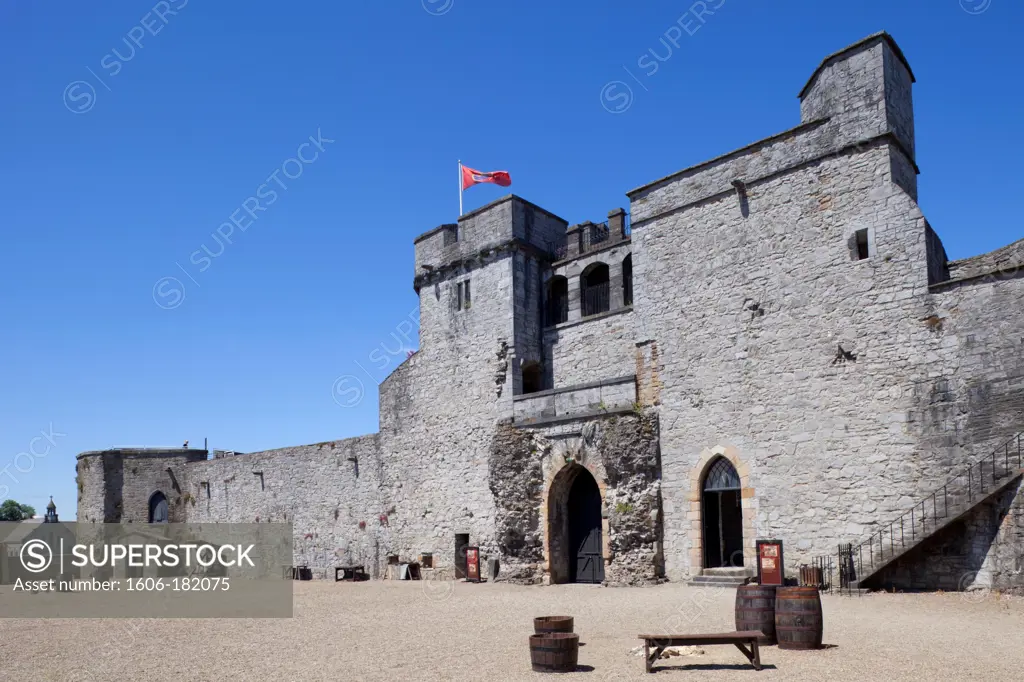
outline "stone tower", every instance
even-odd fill
[[[420,296],[420,351],[447,354],[454,374],[475,371],[473,364],[493,373],[493,395],[502,405],[498,413],[511,415],[510,398],[521,391],[522,366],[542,361],[542,284],[544,265],[554,260],[556,251],[566,242],[566,221],[518,197],[508,196],[462,216],[457,224],[446,224],[424,234],[415,240],[415,287]]]
[[[838,148],[850,144],[867,145],[883,139],[891,144],[895,153],[892,163],[894,181],[916,201],[917,197],[916,166],[912,88],[915,79],[908,62],[895,41],[885,32],[868,37],[825,58],[814,72],[800,93],[802,125],[826,123],[839,132],[835,142]]]

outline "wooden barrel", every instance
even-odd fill
[[[571,672],[576,670],[578,658],[579,635],[565,632],[554,632],[545,634],[530,636],[530,649],[532,670],[538,672]]]
[[[776,643],[776,630],[775,626],[776,608],[776,586],[742,585],[737,588],[735,611],[736,631],[747,631],[756,630],[762,632],[763,637],[759,639],[759,644],[770,645]]]
[[[567,616],[547,616],[534,618],[534,625],[535,633],[539,635],[550,633],[572,633],[574,625],[573,617]]]
[[[815,587],[778,587],[776,592],[775,609],[775,620],[777,641],[780,649],[818,649],[822,646],[823,626],[822,610],[819,590]]]

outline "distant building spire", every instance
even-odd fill
[[[46,513],[44,519],[44,523],[58,523],[58,517],[55,504],[53,500],[52,496],[50,496],[50,501],[46,509]]]

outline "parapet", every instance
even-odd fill
[[[208,450],[176,447],[172,448],[152,447],[130,447],[128,448],[113,448],[105,450],[85,451],[75,457],[79,460],[87,457],[110,456],[118,456],[124,458],[165,458],[184,457],[190,461],[200,461],[208,458]]]
[[[564,247],[567,221],[536,205],[515,195],[508,195],[459,217],[458,223],[444,224],[415,238],[415,260],[414,287],[418,290],[424,283],[446,278],[447,273],[469,266],[478,259],[490,257],[498,251],[510,247],[533,249],[542,253],[554,260],[559,249]]]
[[[622,208],[616,208],[609,212],[607,222],[596,224],[588,221],[570,226],[567,231],[565,248],[557,252],[558,260],[575,258],[590,252],[604,248],[630,239],[629,214]]]

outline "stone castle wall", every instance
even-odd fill
[[[569,387],[597,380],[615,378],[632,374],[635,369],[635,313],[629,310],[621,312],[611,312],[599,319],[588,319],[559,325],[544,332],[546,353],[545,362],[552,368],[557,381],[556,387]]]
[[[324,568],[334,565],[362,564],[372,571],[386,558],[389,504],[380,494],[382,456],[378,435],[206,460],[187,466],[188,489],[191,495],[184,508],[188,522],[271,523],[293,523],[295,564]]]
[[[825,59],[802,91],[800,126],[630,191],[632,232],[628,237],[617,209],[615,242],[580,255],[583,230],[518,197],[506,197],[419,236],[415,242],[414,286],[419,295],[420,348],[380,386],[380,432],[371,436],[207,460],[203,451],[110,451],[79,456],[79,520],[143,522],[156,489],[168,495],[172,520],[294,523],[296,562],[320,568],[360,562],[377,574],[391,553],[408,560],[432,551],[437,566],[451,568],[458,533],[505,563],[501,578],[525,583],[566,580],[565,513],[569,485],[584,470],[594,477],[602,494],[605,573],[609,584],[634,584],[684,579],[702,571],[701,479],[715,457],[729,458],[740,475],[745,566],[752,567],[757,537],[782,537],[789,571],[845,542],[859,542],[938,487],[953,468],[977,458],[1024,427],[1024,240],[987,255],[948,263],[941,242],[918,208],[911,69],[891,38],[878,34]],[[950,574],[973,569],[989,586],[1024,585],[1019,567],[1022,496],[1011,491],[907,558],[884,577],[891,586],[948,583]],[[610,266],[611,311],[580,320],[579,275],[598,260]],[[569,322],[545,328],[545,282],[555,274],[569,278]],[[540,361],[546,390],[523,396],[522,366]],[[634,306],[625,308],[621,277],[625,255],[632,258]],[[867,239],[868,258],[858,255],[860,234]]]

